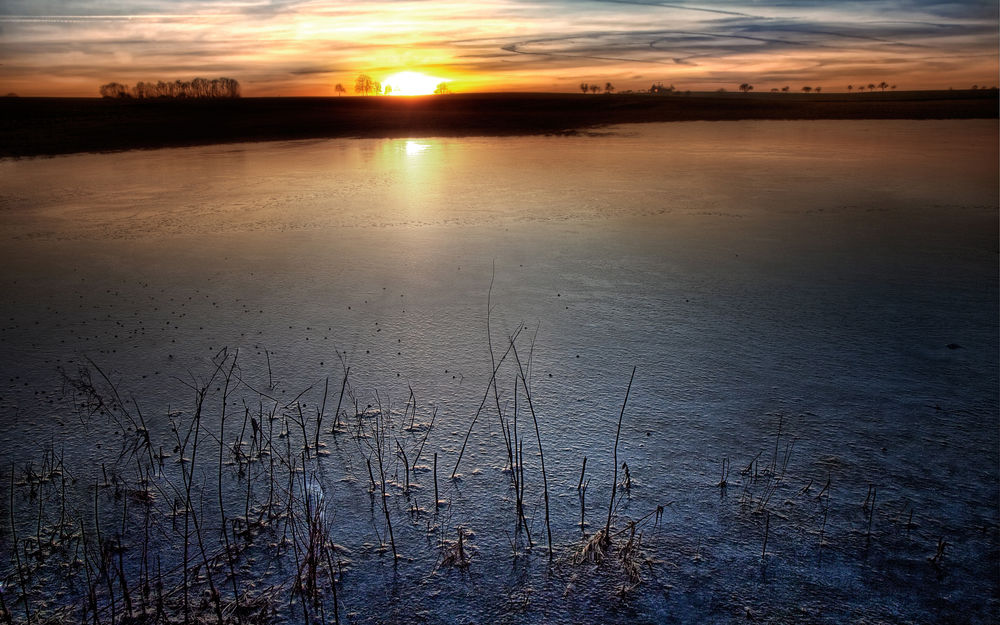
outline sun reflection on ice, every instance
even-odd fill
[[[407,140],[405,146],[405,151],[407,156],[415,156],[422,153],[431,147],[429,144]]]

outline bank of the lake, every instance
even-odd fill
[[[669,95],[631,94],[595,95],[550,93],[453,94],[445,96],[407,97],[252,98],[232,100],[105,100],[94,98],[0,98],[0,158],[290,139],[349,137],[389,138],[447,136],[493,136],[573,133],[609,124],[685,121],[875,119],[961,119],[998,117],[998,92],[994,90],[951,90],[815,94],[793,93],[680,93]]]

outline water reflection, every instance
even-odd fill
[[[709,226],[737,216],[820,213],[919,204],[994,206],[997,161],[995,120],[928,122],[863,122],[672,124],[624,127],[599,140],[588,137],[453,138],[376,140],[362,139],[221,146],[0,162],[0,231],[9,238],[129,238],[228,232],[319,230],[331,227],[506,223],[640,217],[668,214],[717,217]]]
[[[419,155],[431,147],[430,144],[409,140],[407,140],[405,144],[405,152],[408,157],[413,157]]]

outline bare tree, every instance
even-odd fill
[[[589,88],[591,92],[591,93],[595,94],[599,92],[600,90],[600,86],[596,85],[590,85]]]
[[[877,86],[873,83],[871,83],[867,86],[869,91],[874,91],[876,87]]]
[[[888,83],[884,81],[882,81],[877,85],[881,90],[884,94],[885,89],[889,87]]]
[[[789,86],[785,86],[781,88],[782,93],[783,92],[789,92],[790,88]]]
[[[193,97],[203,98],[208,96],[210,92],[209,81],[202,78],[196,78],[191,81],[191,86]]]
[[[820,86],[818,86],[814,88],[814,90],[816,93],[820,93],[822,89],[822,87]]]
[[[369,95],[375,91],[376,83],[368,74],[360,74],[355,81],[354,89],[355,93],[363,95]]]
[[[812,87],[810,86],[803,86],[802,89],[803,92],[808,93],[812,91]]]
[[[847,89],[849,92],[853,90],[853,85],[849,85],[848,84]]]
[[[588,83],[584,82],[580,84],[580,88],[581,90],[584,94],[588,93],[589,87]]]
[[[128,86],[115,82],[111,82],[100,87],[100,95],[104,98],[127,98],[131,96]]]
[[[740,91],[744,93],[748,93],[750,91],[754,88],[752,84],[747,83],[743,83],[738,86]]]
[[[451,91],[445,82],[440,82],[436,87],[433,93],[436,95],[444,95],[452,93]]]
[[[229,78],[219,78],[223,85],[223,95],[222,97],[237,98],[241,96],[241,88],[237,80]]]
[[[616,88],[610,82],[606,82],[605,87],[604,86],[605,93],[609,94],[613,92]]]

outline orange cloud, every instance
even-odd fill
[[[361,71],[379,80],[401,71],[416,71],[448,79],[456,91],[507,90],[575,90],[581,81],[612,82],[621,90],[662,82],[686,89],[716,89],[750,81],[763,87],[787,83],[823,85],[832,90],[857,82],[889,80],[905,88],[965,87],[994,80],[998,72],[996,6],[921,0],[875,0],[845,9],[817,0],[785,0],[763,7],[748,1],[715,2],[704,6],[652,1],[487,0],[477,3],[413,1],[332,3],[306,0],[271,3],[260,0],[220,0],[168,2],[161,0],[9,0],[1,10],[0,91],[32,95],[96,95],[98,85],[107,81],[169,80],[222,75],[238,78],[246,95],[332,95],[335,83],[349,86]]]

